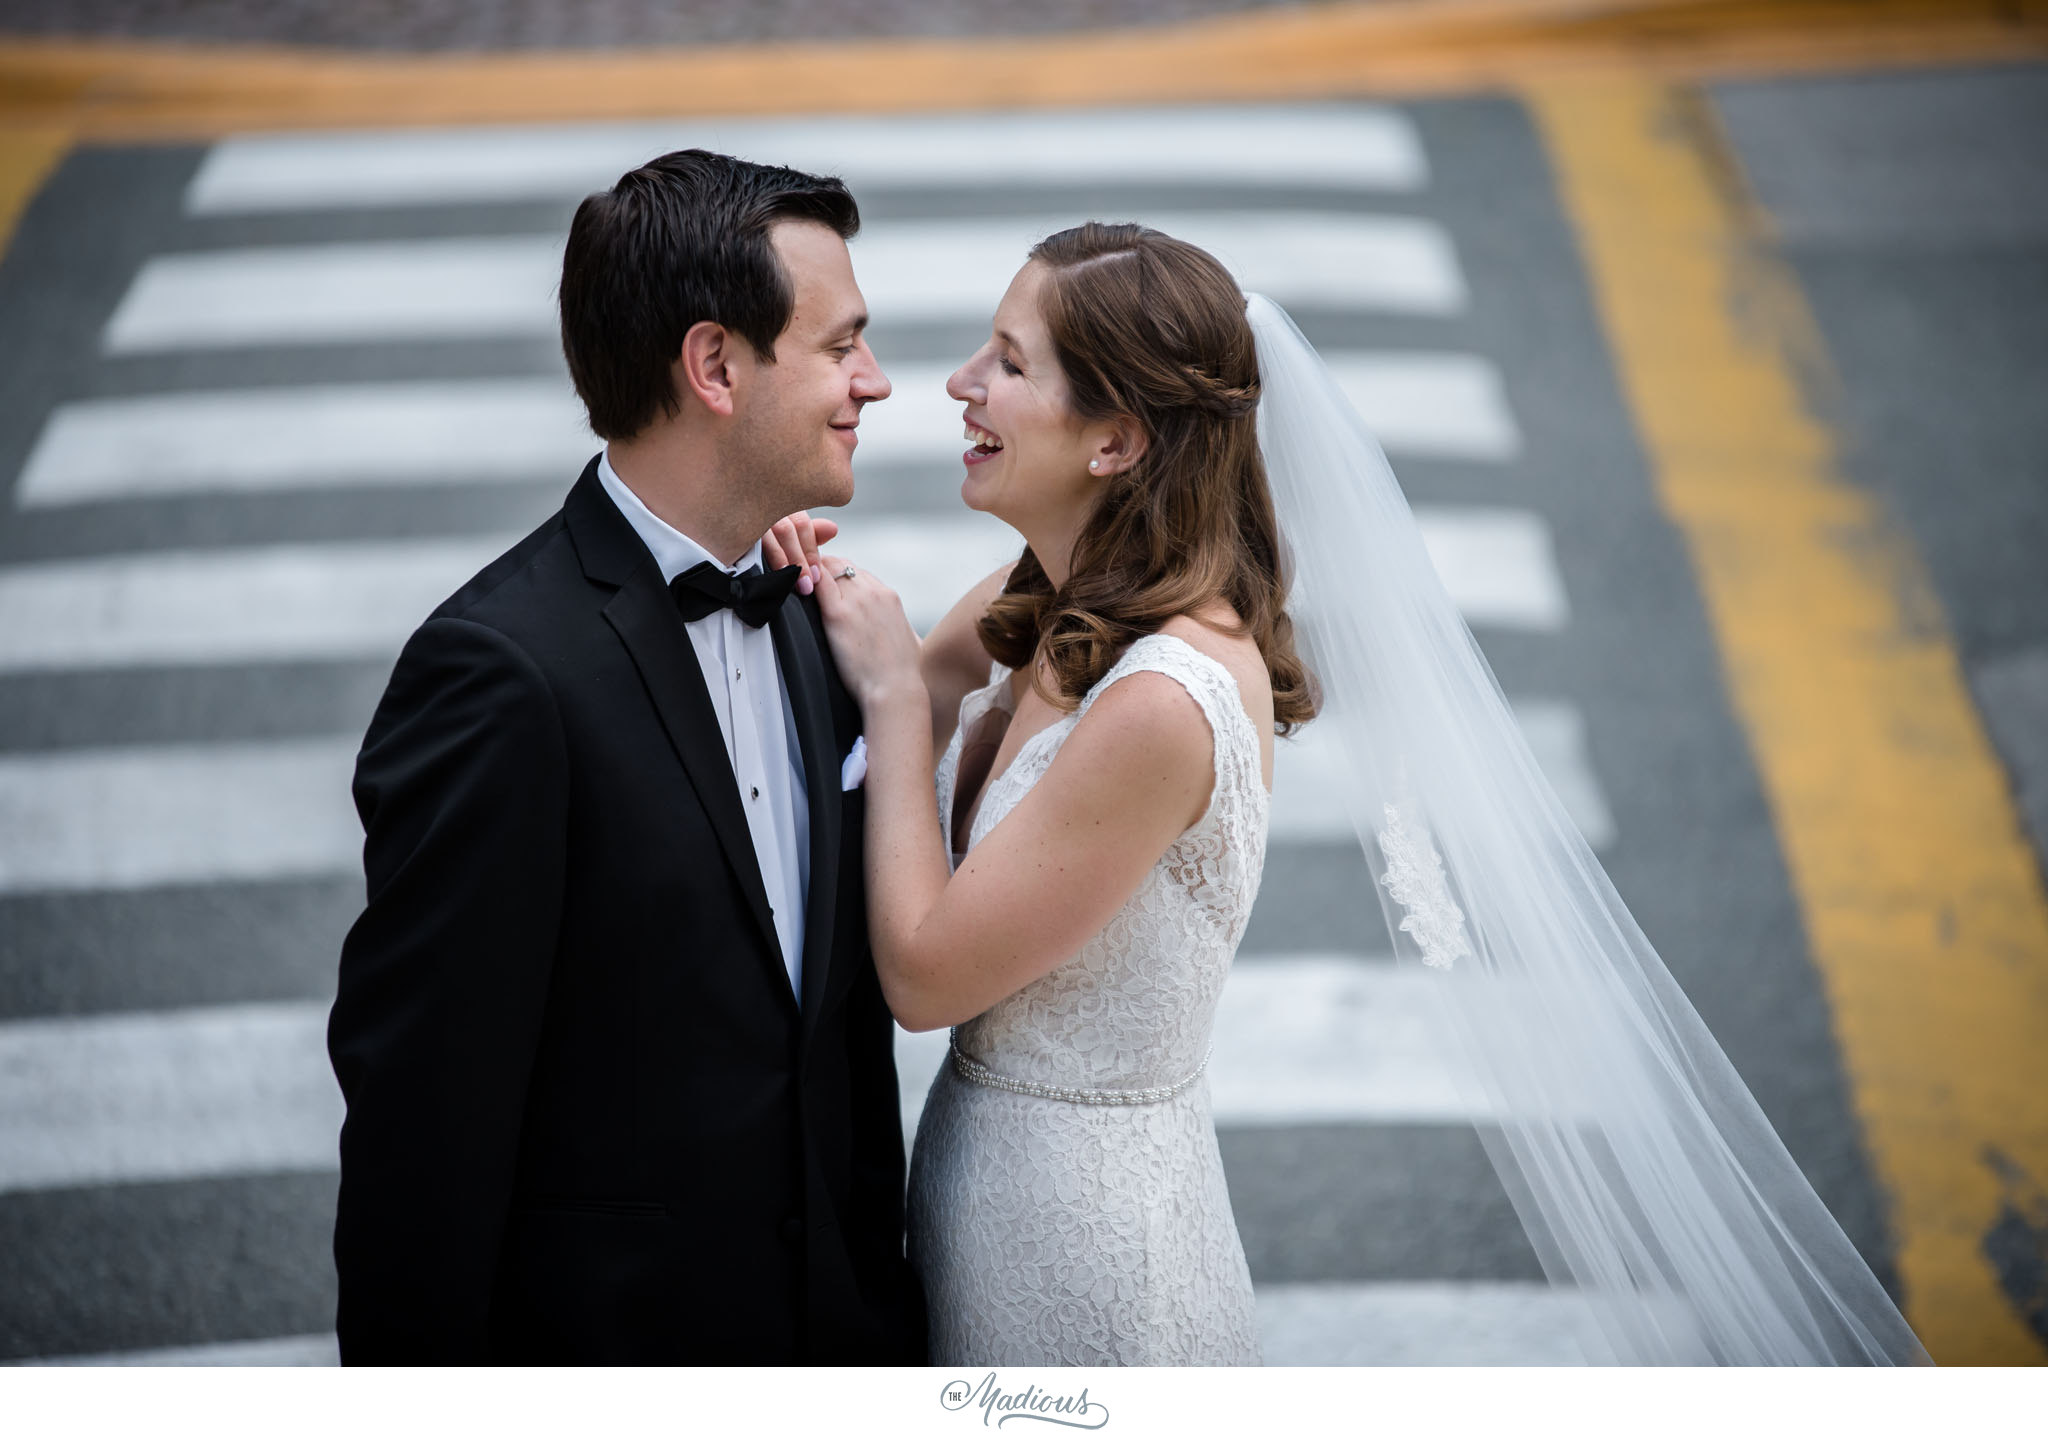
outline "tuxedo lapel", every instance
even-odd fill
[[[682,763],[765,941],[764,949],[775,983],[794,1004],[767,895],[723,735],[687,632],[650,554],[598,483],[594,458],[565,502],[565,515],[587,576],[617,588],[602,612],[636,665],[671,744]]]
[[[823,658],[815,632],[797,597],[788,599],[770,622],[782,678],[788,693],[803,762],[809,810],[809,870],[801,980],[802,1034],[807,1041],[815,1026],[834,944],[843,800],[840,785],[840,759],[834,736]]]

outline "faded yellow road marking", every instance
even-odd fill
[[[2046,1357],[1987,1252],[1987,1239],[2016,1218],[2042,1238],[2040,1189],[2048,1185],[2048,896],[1944,628],[1936,597],[1910,543],[1873,497],[1843,480],[1830,431],[1802,403],[1798,373],[1823,358],[1817,332],[1788,271],[1762,248],[1711,118],[1698,98],[1642,79],[1608,78],[1531,89],[1530,104],[1546,137],[1664,506],[1688,542],[1739,714],[1763,779],[1877,1174],[1889,1195],[1906,1316],[1940,1363],[2036,1364]]]
[[[1499,89],[1533,76],[1638,68],[1685,77],[1990,60],[2048,54],[2048,0],[1356,0],[1263,10],[1165,26],[1004,41],[997,65],[984,39],[897,39],[590,52],[405,55],[214,45],[17,41],[0,46],[0,121],[75,124],[82,140],[200,139],[250,129],[536,121],[655,115],[881,111],[1266,99]]]
[[[0,127],[0,257],[4,255],[18,221],[40,187],[70,147],[72,137],[67,128],[45,126]]]

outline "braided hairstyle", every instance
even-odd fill
[[[1321,701],[1313,677],[1296,654],[1278,527],[1255,433],[1260,378],[1243,294],[1227,270],[1206,251],[1141,225],[1089,223],[1054,234],[1033,247],[1028,258],[1048,269],[1040,303],[1074,411],[1082,419],[1134,418],[1148,435],[1142,458],[1103,480],[1100,495],[1075,542],[1067,582],[1055,591],[1036,555],[1027,549],[976,628],[991,657],[1016,670],[1041,656],[1055,688],[1040,692],[1060,709],[1071,710],[1135,639],[1220,600],[1233,610],[1264,656],[1272,688],[1276,729],[1283,735],[1313,718]]]

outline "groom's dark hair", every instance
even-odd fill
[[[849,240],[860,228],[857,206],[842,181],[691,148],[667,154],[623,175],[610,190],[587,196],[576,212],[566,246],[560,292],[562,344],[572,379],[598,437],[624,440],[680,408],[670,372],[686,333],[696,322],[712,321],[741,336],[764,361],[774,362],[774,343],[791,318],[793,287],[768,238],[772,224],[788,219],[820,223]]]

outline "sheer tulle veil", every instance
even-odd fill
[[[1481,652],[1431,564],[1415,519],[1378,444],[1286,312],[1256,293],[1247,300],[1261,376],[1258,434],[1291,563],[1291,609],[1326,702],[1313,738],[1331,751],[1398,958],[1428,967],[1449,1057],[1485,1117],[1477,1127],[1551,1281],[1583,1294],[1605,1345],[1587,1349],[1593,1360],[1637,1364],[1928,1364],[1925,1350],[1807,1179],[1637,924],[1542,774]]]

